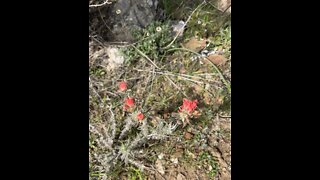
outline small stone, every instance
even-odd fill
[[[165,154],[161,153],[158,155],[158,159],[161,159],[159,160],[163,159],[164,155]]]
[[[178,158],[171,158],[170,161],[175,164],[178,164]]]
[[[186,179],[185,176],[180,173],[177,175],[177,176],[176,180],[185,180]]]
[[[182,36],[184,31],[185,23],[184,21],[180,21],[176,24],[174,24],[172,25],[173,31],[176,37],[176,35],[177,35],[181,37]]]
[[[206,90],[210,90],[211,88],[210,84],[208,82],[206,85],[205,83],[205,88]]]
[[[203,49],[204,49],[206,45],[206,41],[205,39],[201,39],[199,40],[198,38],[194,37],[192,38],[187,42],[184,44],[182,45],[187,49],[188,49],[192,51],[199,52]]]
[[[116,48],[108,48],[107,47],[106,52],[109,58],[106,59],[107,67],[106,66],[107,71],[109,71],[113,69],[117,68],[123,64],[124,62],[124,57],[121,53],[120,49]]]
[[[207,58],[214,64],[217,65],[221,65],[226,63],[227,62],[227,58],[222,55],[212,54],[213,55],[209,55]]]
[[[192,133],[193,132],[193,128],[191,127],[190,126],[187,130],[187,132]]]
[[[187,132],[184,133],[184,138],[188,140],[190,140],[193,136],[191,133]]]
[[[155,166],[159,173],[163,175],[164,174],[165,174],[164,168],[162,164],[162,161],[160,160],[156,160],[155,165]]]
[[[193,159],[197,158],[196,157],[195,154],[194,154],[188,150],[187,151],[188,156],[189,156]]]

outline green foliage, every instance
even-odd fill
[[[205,151],[206,152],[202,152],[199,156],[199,161],[202,162],[207,162],[212,168],[208,175],[211,177],[217,176],[216,175],[218,171],[218,164],[209,153]]]
[[[101,67],[90,67],[89,70],[89,76],[103,77],[106,73],[104,69]]]
[[[225,56],[228,57],[231,55],[231,27],[232,26],[228,25],[225,27],[220,29],[214,37],[210,37],[209,39],[212,43],[210,47],[208,48],[214,48],[221,49],[225,50]]]
[[[143,176],[142,172],[138,169],[131,167],[131,171],[132,170],[129,174],[128,180],[143,180],[144,179]]]
[[[168,0],[161,0],[160,2],[160,6],[164,9],[165,15],[169,18],[173,18],[176,14],[178,9],[177,9],[182,2],[183,4],[183,0],[174,0],[176,1]]]
[[[144,29],[142,30],[133,32],[133,34],[137,42],[133,44],[134,46],[151,59],[156,61],[161,59],[164,54],[165,56],[165,52],[162,50],[162,46],[163,47],[170,43],[173,39],[173,37],[171,33],[171,28],[169,24],[171,24],[168,22],[164,23],[158,22],[154,22]],[[130,63],[129,64],[133,63],[137,60],[142,57],[137,51],[134,47],[129,46],[128,48],[123,49],[123,53],[125,54],[126,58],[126,63]]]

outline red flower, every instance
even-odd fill
[[[183,101],[183,105],[179,107],[179,112],[185,111],[189,114],[190,114],[194,111],[197,106],[198,101],[196,100],[194,100],[192,101],[184,98]]]
[[[137,115],[137,119],[140,120],[140,121],[144,119],[144,116],[140,111]]]
[[[124,81],[123,81],[119,83],[119,90],[121,91],[125,91],[127,88],[127,83]]]
[[[135,103],[134,105],[135,101],[134,103],[134,98],[131,98],[129,97],[125,99],[124,110],[125,108],[125,110],[129,108],[134,107]]]

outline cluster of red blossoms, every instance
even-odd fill
[[[198,101],[196,100],[194,100],[192,101],[184,98],[183,101],[183,105],[179,107],[179,112],[185,112],[189,114],[190,116],[193,113],[197,106]]]
[[[135,107],[135,102],[134,98],[128,97],[126,99],[125,97],[124,105],[123,109],[124,107],[124,110],[127,110]]]
[[[124,81],[123,81],[119,83],[119,90],[121,91],[125,91],[127,88],[127,83]]]
[[[125,97],[123,109],[126,111],[132,112],[135,108],[135,102],[134,98],[130,97],[127,97],[126,99]],[[123,81],[119,83],[119,90],[123,92],[124,91],[127,89],[127,83],[124,81]],[[136,112],[138,113],[135,113],[135,118],[140,121],[142,121],[144,119],[144,115],[140,112]]]
[[[191,117],[197,113],[195,110],[197,107],[197,105],[198,101],[196,100],[189,100],[184,98],[183,101],[183,102],[182,106],[180,106],[178,111],[182,120],[183,124],[183,128],[186,124],[186,123],[190,124],[189,119],[189,117]]]

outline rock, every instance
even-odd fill
[[[227,57],[226,59],[223,55],[213,54],[211,55],[210,55],[206,58],[209,59],[213,64],[218,65],[222,65],[226,63],[227,61]]]
[[[163,165],[162,166],[163,161],[158,159],[157,159],[155,163],[155,166],[159,173],[163,175],[164,173],[165,175],[165,171]]]
[[[217,4],[218,8],[222,11],[228,10],[225,12],[230,13],[231,13],[231,0],[218,0],[216,4]]]
[[[183,35],[184,30],[186,23],[184,21],[180,21],[178,22],[173,22],[171,26],[172,28],[173,36],[177,36],[178,34],[178,37],[182,37]]]
[[[186,180],[186,177],[180,173],[177,175],[177,176],[176,180]]]
[[[158,156],[158,159],[162,160],[164,156],[163,152],[162,154],[161,152]]]
[[[171,159],[180,158],[183,156],[183,151],[185,151],[181,148],[177,148],[175,152],[169,157],[173,158]]]
[[[193,159],[197,158],[195,157],[197,156],[188,150],[186,150],[187,155],[191,157]]]
[[[156,19],[156,17],[158,10],[158,0],[118,0],[117,2],[113,3],[107,11],[107,19],[106,21],[112,32],[113,33],[109,33],[108,40],[113,41],[121,41],[130,42],[134,40],[131,34],[132,30],[144,28]]]
[[[107,57],[104,60],[103,64],[106,68],[107,71],[109,71],[119,67],[119,66],[123,64],[124,60],[124,58],[120,51],[120,49],[111,47],[109,47],[105,49]]]
[[[177,164],[178,164],[178,158],[174,157],[173,156],[170,160],[172,163]]]
[[[195,52],[199,52],[203,49],[205,48],[206,44],[206,39],[199,39],[195,37],[192,37],[189,41],[183,44],[183,45],[185,48]]]
[[[190,140],[193,136],[194,135],[188,132],[185,132],[184,134],[184,138],[188,140]]]

